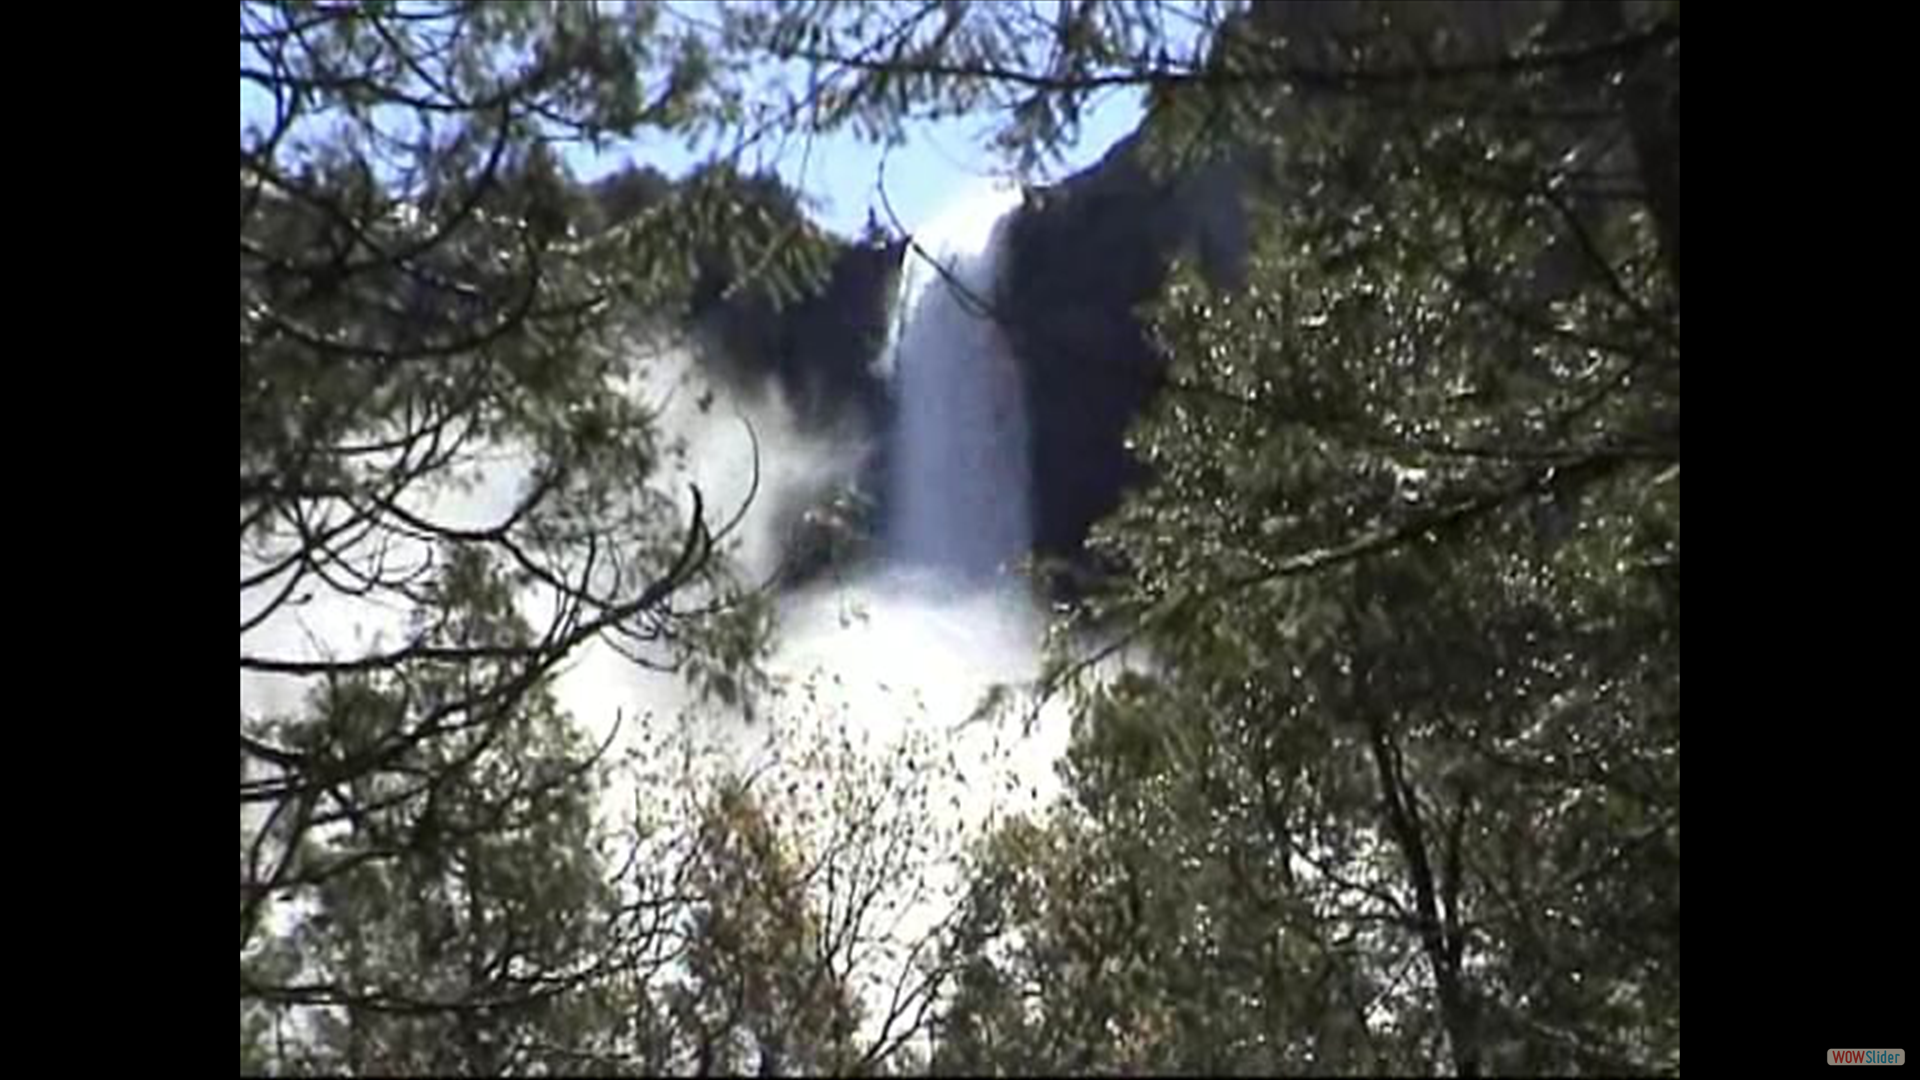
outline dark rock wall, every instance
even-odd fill
[[[1126,430],[1155,393],[1163,366],[1135,310],[1157,292],[1175,255],[1192,254],[1216,282],[1237,282],[1246,251],[1237,180],[1221,166],[1176,179],[1154,179],[1137,161],[1136,138],[1128,138],[1091,169],[1048,188],[1034,189],[1010,227],[1006,267],[994,305],[1025,374],[1032,446],[1035,549],[1042,556],[1079,563],[1090,526],[1117,506],[1128,487],[1145,476],[1125,447]],[[890,420],[889,388],[872,373],[885,342],[906,244],[851,245],[840,252],[822,292],[779,309],[755,293],[728,297],[721,282],[695,310],[695,325],[712,368],[733,385],[755,387],[774,379],[804,426],[820,432],[885,432]],[[873,498],[885,491],[883,454],[854,485]]]
[[[1013,224],[998,309],[1025,374],[1032,443],[1035,547],[1041,555],[1074,559],[1092,523],[1115,507],[1127,486],[1143,478],[1139,466],[1124,449],[1125,431],[1153,393],[1161,365],[1133,309],[1153,295],[1163,279],[1171,239],[1166,186],[1152,182],[1123,146],[1089,171],[1035,195]]]
[[[851,245],[841,250],[819,292],[778,308],[763,293],[750,291],[740,296],[714,300],[695,307],[695,323],[711,364],[728,381],[749,388],[771,377],[777,384],[805,428],[830,432],[849,422],[871,427],[885,418],[885,386],[873,375],[873,363],[886,342],[892,294],[896,287],[905,244]]]

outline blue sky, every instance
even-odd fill
[[[774,168],[794,188],[810,199],[814,219],[843,235],[858,235],[871,215],[882,224],[890,224],[888,206],[904,227],[915,228],[983,178],[1003,175],[1009,165],[989,147],[998,115],[986,114],[910,125],[901,144],[889,148],[864,142],[848,131],[807,141],[798,137],[769,140],[758,159],[750,152],[741,163],[746,168]],[[1140,122],[1143,92],[1136,88],[1114,88],[1088,100],[1077,141],[1043,173],[1019,177],[1027,183],[1052,182],[1093,163]],[[705,157],[680,143],[659,137],[595,155],[582,147],[567,156],[578,177],[589,180],[631,162],[652,166],[677,178]],[[787,97],[780,88],[808,83],[805,66],[797,63],[765,63],[755,74],[773,101]],[[666,13],[696,26],[711,26],[710,9],[688,0],[666,0]],[[1033,11],[1050,19],[1058,0],[1028,0]],[[885,206],[878,189],[884,174]]]
[[[863,142],[846,132],[814,138],[810,151],[798,139],[768,150],[763,158],[747,157],[748,167],[772,167],[809,199],[814,220],[843,235],[858,236],[871,211],[882,224],[890,222],[880,196],[883,163],[887,199],[902,223],[911,229],[981,178],[1003,175],[1008,166],[990,147],[991,116],[918,123],[909,128],[905,144],[889,148]],[[1095,162],[1118,140],[1132,131],[1142,115],[1139,92],[1128,88],[1089,103],[1077,142],[1043,173],[1024,177],[1030,183],[1052,182]],[[653,137],[613,146],[596,153],[582,145],[571,148],[563,155],[578,178],[589,181],[631,163],[651,166],[678,178],[709,156],[657,132]],[[268,112],[262,95],[242,86],[241,118],[260,117]]]
[[[871,214],[883,224],[891,224],[879,192],[883,164],[887,198],[902,225],[912,229],[983,178],[1006,174],[1009,164],[989,146],[996,115],[982,114],[911,125],[901,146],[885,147],[862,141],[849,132],[817,137],[809,144],[799,137],[770,141],[744,155],[745,168],[775,168],[790,185],[803,193],[816,220],[842,235],[858,236]],[[1078,140],[1043,171],[1020,178],[1029,183],[1049,183],[1096,162],[1115,141],[1129,133],[1140,120],[1142,92],[1135,88],[1114,88],[1087,102]],[[651,166],[677,178],[715,153],[713,147],[693,147],[657,131],[641,139],[595,151],[575,145],[563,154],[577,177],[588,181],[631,163]],[[242,121],[264,118],[271,110],[264,94],[243,82],[241,98]]]
[[[914,228],[979,179],[1006,174],[1009,166],[989,146],[994,117],[982,116],[913,124],[903,144],[889,148],[863,142],[847,132],[814,138],[810,150],[797,138],[757,159],[750,151],[744,163],[749,167],[774,167],[790,185],[811,198],[814,219],[844,235],[859,235],[871,210],[880,223],[889,223],[879,190],[883,164],[887,200],[903,225]],[[1041,174],[1024,177],[1030,183],[1052,182],[1095,162],[1119,139],[1131,132],[1142,116],[1140,91],[1126,88],[1094,101],[1084,115],[1078,140],[1060,161]],[[683,144],[658,136],[594,154],[582,146],[565,155],[578,177],[590,180],[631,162],[653,166],[673,177],[681,175],[704,158]]]

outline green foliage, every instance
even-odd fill
[[[775,827],[757,801],[739,785],[725,785],[711,803],[702,832],[702,850],[689,881],[702,900],[695,910],[687,978],[671,993],[672,1009],[682,1028],[693,1033],[694,1073],[744,1073],[751,1064],[766,1073],[843,1073],[858,1059],[854,1048],[860,1009],[843,977],[831,962],[834,947],[808,897],[804,854],[794,850],[793,839]]]
[[[242,1071],[454,1072],[1654,1072],[1678,1070],[1678,21],[1672,5],[1508,5],[1472,24],[1417,5],[1263,5],[1244,11],[1134,4],[774,3],[695,13],[649,4],[242,4],[241,489],[243,675],[300,683],[299,706],[242,722]],[[1181,267],[1144,315],[1168,361],[1164,391],[1131,436],[1152,477],[1093,538],[1115,577],[1064,628],[1123,634],[1145,661],[1107,682],[1080,681],[1062,804],[999,829],[972,850],[960,909],[902,943],[889,936],[903,886],[932,880],[930,745],[865,759],[844,745],[716,786],[692,773],[640,782],[624,846],[596,822],[602,765],[548,693],[556,666],[592,639],[686,674],[709,700],[782,719],[818,702],[776,692],[759,670],[769,611],[739,593],[701,501],[652,486],[669,448],[632,392],[651,343],[720,300],[778,306],[818,285],[832,247],[779,185],[718,163],[675,185],[640,172],[591,196],[571,182],[552,147],[653,132],[748,141],[791,127],[899,139],[909,119],[1001,109],[1005,148],[1030,165],[1069,138],[1092,94],[1144,86],[1152,116],[1140,151],[1159,170],[1230,166],[1252,200],[1245,283],[1222,291]],[[316,593],[365,598],[406,616],[396,639],[281,656],[248,638]],[[436,512],[503,454],[524,477],[514,504],[479,526]],[[885,939],[900,977],[889,1000],[865,983]],[[1048,669],[1060,684],[1094,669],[1065,652]],[[551,621],[521,613],[529,589],[553,598]]]
[[[785,299],[817,285],[830,246],[777,188],[716,163],[685,183],[630,193],[627,205],[600,207],[565,174],[556,144],[694,130],[725,101],[699,37],[663,23],[658,5],[422,4],[319,5],[267,2],[242,4],[240,407],[242,606],[242,1059],[243,1069],[490,1072],[601,1067],[632,1049],[622,985],[609,974],[651,938],[616,901],[618,873],[602,861],[592,754],[548,696],[552,674],[585,644],[600,639],[644,665],[683,668],[701,690],[731,699],[754,689],[766,615],[733,580],[698,492],[660,492],[655,475],[669,452],[634,385],[647,375],[648,345],[675,333],[706,282],[717,277]],[[313,636],[301,619],[311,603],[393,620],[377,637]],[[507,505],[485,506],[485,488],[509,492]],[[268,712],[269,690],[293,704]]]
[[[1261,163],[1246,286],[1221,293],[1188,270],[1176,274],[1149,317],[1170,362],[1166,391],[1133,438],[1155,479],[1096,531],[1096,550],[1128,571],[1084,611],[1088,627],[1131,625],[1150,669],[1086,691],[1068,768],[1074,803],[1034,832],[1003,836],[977,885],[983,930],[950,1050],[954,1067],[1265,1071],[1654,1071],[1678,1065],[1678,285],[1650,174],[1618,148],[1637,137],[1631,88],[1677,79],[1677,55],[1654,52],[1662,26],[1613,27],[1644,42],[1596,63],[1469,59],[1435,30],[1397,26],[1401,8],[1364,8],[1350,41],[1325,56],[1249,30],[1217,59],[1237,76],[1165,101],[1148,142]],[[1541,38],[1566,52],[1616,40],[1547,25]]]
[[[389,674],[343,676],[315,695],[308,720],[283,724],[283,744],[316,760],[308,773],[331,780],[294,798],[304,819],[284,836],[289,856],[273,878],[276,907],[260,911],[261,925],[242,929],[242,997],[254,1003],[252,1026],[300,1027],[300,1036],[263,1063],[300,1071],[495,1073],[540,1059],[540,1047],[573,1046],[605,1019],[592,974],[618,952],[611,891],[593,855],[594,759],[543,692],[520,695],[509,710],[476,710],[445,722],[445,730],[396,745],[391,736],[418,711],[460,696],[463,684],[490,677],[478,661],[474,668],[405,679]],[[464,646],[514,646],[529,637],[504,591],[475,557],[457,555],[422,607]],[[360,764],[369,753],[382,756],[378,768]],[[243,1007],[243,1068],[249,1016]]]
[[[856,0],[777,0],[773,3],[730,5],[717,10],[725,40],[738,49],[803,67],[805,74],[765,100],[759,121],[771,125],[791,124],[803,118],[819,131],[845,128],[874,141],[899,144],[913,120],[996,115],[997,145],[1022,169],[1057,158],[1078,134],[1081,119],[1096,92],[1118,86],[1139,85],[1177,74],[1195,61],[1209,31],[1221,23],[1226,5],[1213,2],[1173,5],[1150,0],[1091,3],[970,5],[940,1],[912,4]]]

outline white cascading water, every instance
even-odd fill
[[[1025,553],[1030,539],[1030,491],[1027,420],[1020,371],[990,308],[995,303],[1001,232],[1020,199],[1018,188],[995,186],[961,202],[917,235],[902,275],[899,307],[885,362],[891,369],[896,407],[886,540],[887,557],[898,565],[926,569],[966,583],[987,580]]]

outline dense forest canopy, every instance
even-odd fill
[[[289,3],[241,4],[241,1068],[255,1073],[1672,1072],[1679,1070],[1679,33],[1677,4],[1626,0],[1500,3],[791,2],[710,4]],[[1140,478],[1084,541],[1084,580],[1054,611],[1054,642],[1029,700],[1066,705],[1074,719],[1057,801],[997,825],[961,854],[957,905],[896,947],[885,986],[867,979],[896,884],[926,872],[939,842],[924,775],[942,748],[908,741],[877,762],[824,742],[797,759],[822,827],[801,828],[771,779],[634,766],[558,704],[554,678],[592,641],[686,680],[701,707],[780,725],[785,701],[763,678],[773,596],[727,552],[741,509],[662,481],[672,442],[634,383],[704,310],[749,294],[776,310],[821,294],[844,242],[810,224],[795,194],[738,166],[748,145],[797,130],[903,140],[926,117],[990,115],[1010,163],[1042,161],[1070,142],[1094,94],[1140,87],[1148,114],[1132,152],[1158,178],[1227,168],[1244,209],[1244,249],[1225,278],[1181,254],[1134,313],[1163,366],[1126,439]],[[711,163],[676,181],[641,172],[593,188],[569,174],[566,146],[616,144],[646,132],[713,149]],[[319,592],[355,597],[394,613],[390,633],[312,641],[279,632]],[[517,494],[501,506],[461,504],[486,469],[511,469]],[[617,775],[636,795],[611,822],[601,798]]]

